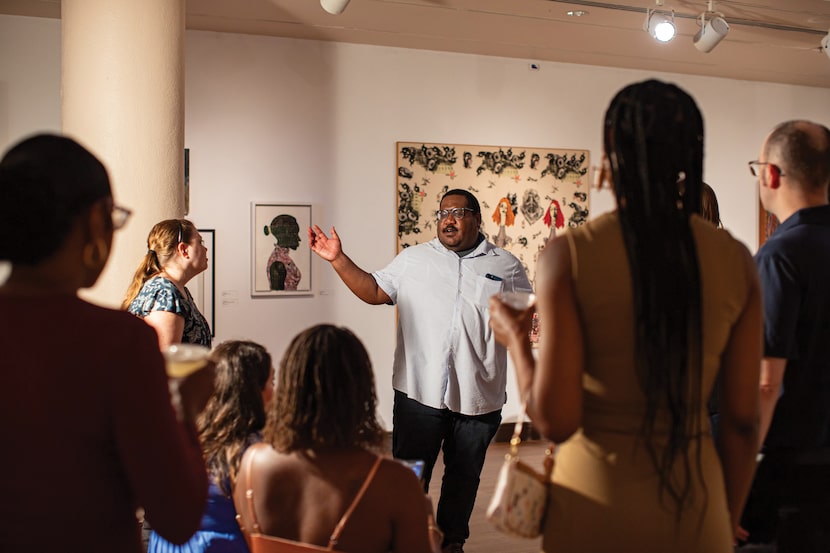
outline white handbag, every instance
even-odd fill
[[[546,458],[543,472],[538,472],[519,459],[518,448],[521,441],[521,433],[525,411],[523,404],[521,412],[514,428],[514,432],[510,442],[510,451],[506,454],[504,463],[501,468],[495,490],[486,513],[487,519],[500,531],[521,537],[532,538],[538,537],[542,532],[545,512],[547,507],[550,477],[553,466],[553,451],[554,443],[550,443],[546,451]]]

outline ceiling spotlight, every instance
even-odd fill
[[[705,19],[705,14],[701,14],[701,28],[695,35],[693,39],[694,45],[701,52],[707,53],[714,49],[726,36],[729,31],[729,24],[721,17],[717,16],[711,19],[707,22]]]
[[[707,53],[716,47],[719,43],[729,33],[729,26],[723,17],[723,14],[714,11],[714,0],[709,0],[707,11],[701,14],[700,19],[700,29],[693,38],[693,42],[696,48],[702,52]],[[709,15],[709,22],[705,19]]]
[[[828,57],[830,57],[830,32],[828,32],[828,34],[822,39],[821,44],[821,48]]]
[[[670,16],[666,14],[659,14],[654,10],[648,9],[645,28],[657,41],[665,43],[671,41],[674,37],[676,33],[676,28],[674,22],[674,12],[672,11]]]
[[[350,2],[350,0],[320,0],[320,3],[324,10],[333,15],[338,15],[342,13]]]

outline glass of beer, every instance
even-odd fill
[[[182,379],[207,365],[207,359],[210,352],[209,348],[201,345],[191,344],[173,344],[166,348],[163,352],[166,364],[166,371],[169,378],[174,379]]]

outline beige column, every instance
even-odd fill
[[[146,237],[152,225],[164,219],[182,217],[184,210],[183,172],[184,124],[184,54],[185,0],[62,0],[62,130],[86,146],[101,159],[108,169],[116,203],[132,210],[134,214],[126,227],[116,233],[109,263],[97,285],[83,295],[92,301],[111,306],[119,304],[137,266],[146,251]]]

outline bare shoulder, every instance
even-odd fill
[[[373,485],[374,492],[368,502],[372,506],[375,513],[385,512],[394,520],[407,521],[413,531],[419,528],[426,529],[428,518],[432,513],[432,507],[429,496],[425,494],[422,483],[410,467],[394,459],[386,457],[381,460]]]
[[[272,461],[281,455],[267,442],[257,442],[248,447],[243,457],[243,467],[254,461],[258,464],[268,461]]]
[[[375,491],[396,512],[400,506],[410,504],[414,501],[420,503],[424,496],[424,492],[422,484],[411,468],[397,460],[387,457],[382,458],[373,482]]]
[[[420,486],[418,478],[410,467],[403,463],[395,459],[388,457],[382,457],[377,471],[376,478],[381,479],[385,482],[388,482],[408,488],[412,488],[413,485],[420,489]]]
[[[278,452],[270,444],[261,442],[250,446],[241,460],[237,482],[244,485],[248,480],[255,486],[267,485],[276,480],[282,480],[288,482],[296,481],[296,476],[299,471],[296,460],[291,455]]]

